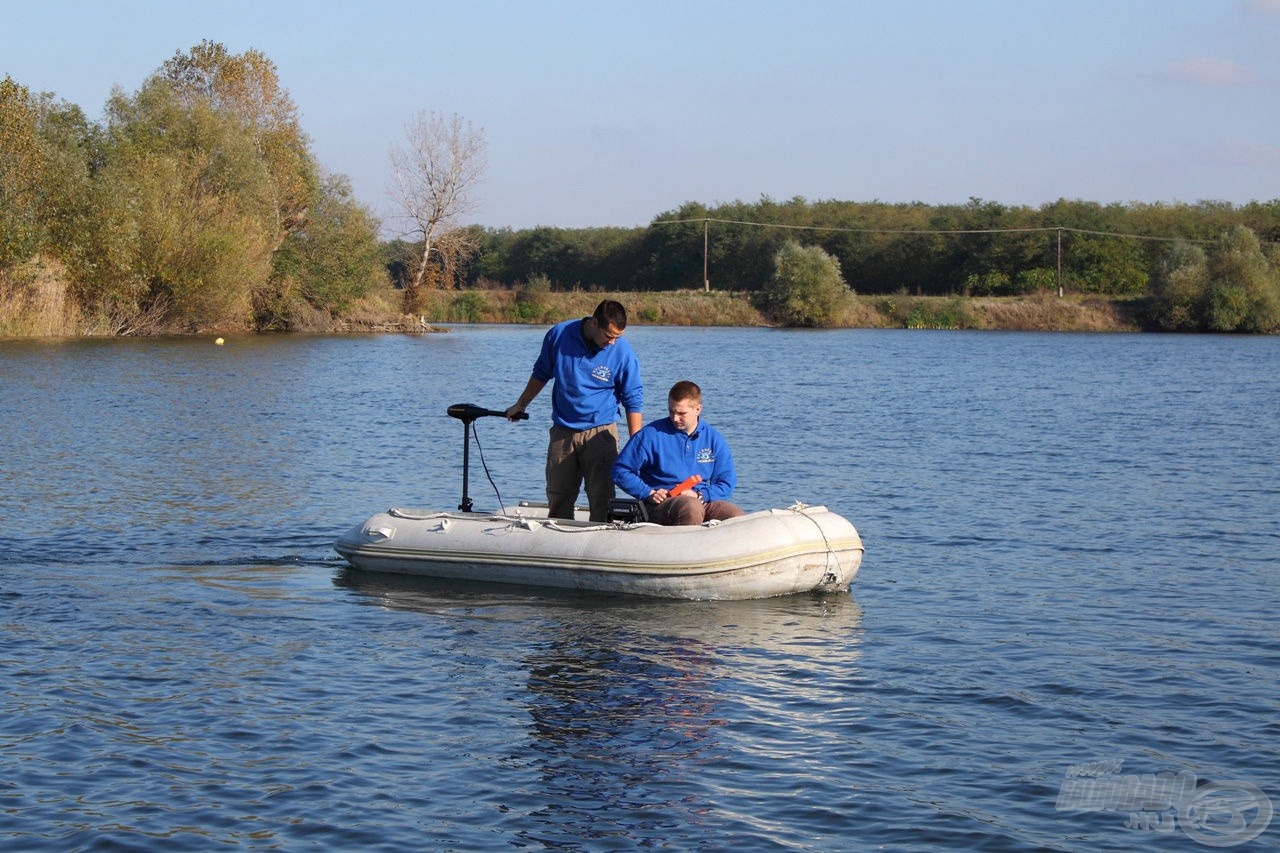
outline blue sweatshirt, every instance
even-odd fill
[[[544,337],[540,354],[532,370],[532,376],[543,382],[552,382],[552,419],[557,424],[576,431],[616,423],[619,403],[629,413],[643,411],[643,393],[637,357],[626,340],[619,338],[612,345],[600,348],[583,336],[583,319],[563,321],[550,329]]]
[[[676,428],[669,417],[651,422],[631,437],[612,468],[612,477],[617,486],[633,497],[644,500],[653,489],[671,489],[693,474],[700,474],[703,480],[692,489],[701,495],[704,501],[727,500],[732,496],[737,480],[732,456],[728,444],[717,430],[701,420],[691,436]]]

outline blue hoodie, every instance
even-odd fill
[[[702,482],[693,488],[706,502],[731,499],[737,481],[733,460],[728,444],[717,430],[700,419],[698,426],[691,436],[676,428],[669,417],[651,422],[631,437],[612,468],[612,476],[617,486],[627,493],[641,500],[646,499],[652,489],[671,489],[695,473],[702,477]]]
[[[627,413],[643,411],[643,393],[637,357],[626,339],[617,339],[611,346],[597,347],[583,336],[583,319],[562,321],[550,329],[544,337],[540,354],[533,367],[532,376],[543,382],[554,381],[552,392],[552,418],[556,424],[576,431],[616,423],[619,403]]]

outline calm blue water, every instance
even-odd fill
[[[1280,807],[1280,338],[631,328],[655,416],[674,380],[692,377],[706,392],[704,415],[734,443],[744,507],[823,502],[856,522],[869,549],[850,594],[731,603],[661,602],[362,578],[346,571],[330,544],[347,527],[393,504],[453,509],[460,500],[461,425],[443,412],[454,401],[504,409],[522,389],[543,329],[463,326],[441,336],[326,337],[0,344],[0,848],[7,850],[526,850],[1201,849],[1260,829],[1258,790]],[[506,502],[541,496],[547,393],[524,424],[482,419],[472,453],[471,495],[480,509]],[[1199,809],[1090,798],[1075,788],[1165,773],[1236,786]],[[1276,847],[1279,819],[1240,850]]]

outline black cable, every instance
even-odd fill
[[[498,489],[487,467],[478,436],[478,432],[474,420],[471,424],[472,435],[475,441],[482,467],[499,503],[500,509],[502,514],[506,515],[505,506]]]

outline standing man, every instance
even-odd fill
[[[612,473],[616,484],[630,495],[645,502],[649,520],[664,525],[692,525],[714,520],[725,520],[743,515],[743,510],[729,501],[737,481],[732,455],[725,439],[714,427],[700,420],[702,395],[699,386],[689,381],[679,381],[671,389],[668,396],[668,417],[651,422],[633,436],[614,463]],[[700,479],[691,488],[673,495],[671,491],[696,474]]]
[[[526,387],[515,404],[505,411],[509,419],[524,411],[547,383],[553,381],[552,420],[546,463],[546,488],[550,518],[573,519],[575,503],[585,480],[592,521],[605,522],[615,493],[611,469],[618,455],[617,411],[620,405],[625,410],[629,436],[634,436],[642,426],[643,392],[637,358],[629,344],[621,338],[628,322],[624,306],[615,300],[603,300],[590,317],[562,322],[548,330]]]

